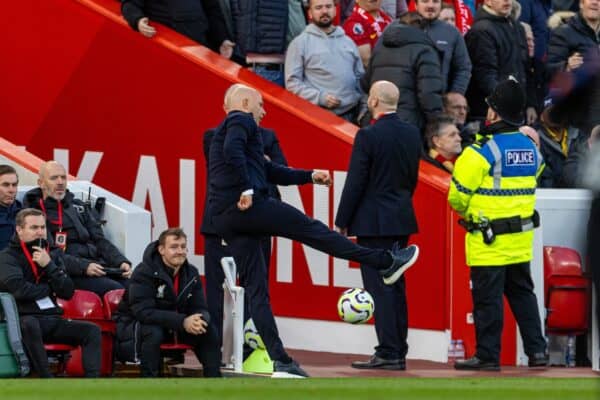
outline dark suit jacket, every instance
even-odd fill
[[[263,142],[264,154],[268,156],[272,162],[282,165],[287,166],[288,164],[274,131],[263,127],[258,127],[258,129],[261,134]],[[209,156],[210,146],[215,132],[218,128],[206,130],[203,139],[203,147],[206,165],[207,177],[207,189],[209,177],[208,175],[209,161]],[[210,220],[208,210],[208,190],[206,190],[204,214],[203,217],[201,229],[201,233],[206,234],[217,234]],[[268,190],[269,196],[280,200],[281,197],[276,185],[270,184]]]
[[[378,119],[375,124],[359,130],[355,139],[347,177],[338,209],[335,225],[341,228],[347,228],[350,235],[373,237],[406,235],[418,232],[417,223],[412,203],[412,197],[417,183],[419,160],[422,146],[420,134],[416,127],[405,123],[394,113],[385,115]]]

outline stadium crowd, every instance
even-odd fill
[[[515,98],[498,98],[493,95],[501,82],[515,82],[524,96],[523,106],[512,115],[524,115],[524,121],[508,121],[534,142],[546,165],[537,179],[537,187],[580,187],[583,160],[600,135],[600,1],[496,0],[443,2],[439,0],[392,1],[380,0],[342,0],[338,8],[334,0],[283,1],[227,0],[185,1],[121,0],[123,15],[132,28],[148,38],[156,35],[155,20],[239,63],[297,95],[363,128],[375,125],[382,115],[391,113],[420,134],[420,145],[414,154],[452,174],[463,150],[479,140],[478,133],[488,128],[491,108],[501,114]],[[126,289],[118,316],[119,353],[124,361],[141,361],[142,376],[159,375],[158,349],[169,331],[179,332],[179,339],[191,345],[208,376],[220,376],[220,328],[222,292],[211,285],[207,305],[202,284],[186,258],[186,233],[176,229],[167,230],[145,250],[143,262],[135,268],[103,234],[98,211],[78,200],[67,190],[67,175],[63,166],[52,161],[43,164],[39,172],[39,187],[26,193],[23,206],[16,198],[18,175],[12,166],[0,165],[0,249],[0,291],[12,292],[22,319],[23,340],[33,369],[41,378],[51,376],[42,344],[54,340],[82,346],[85,376],[99,376],[100,330],[92,324],[64,322],[55,297],[70,297],[75,289],[92,291],[101,296],[114,289]],[[260,132],[278,147],[274,133],[259,127],[263,100],[241,87],[236,90],[247,97],[225,98],[225,109],[240,125]],[[282,371],[306,374],[284,351],[275,324],[262,320],[272,318],[267,291],[262,282],[249,282],[261,305],[253,304],[251,313],[273,338],[271,348],[280,348]],[[267,159],[264,175],[276,175],[285,182],[329,184],[329,177],[318,172],[295,170],[287,176]],[[372,256],[372,264],[402,266],[402,248]],[[238,204],[241,214],[252,206],[260,193],[244,191]],[[266,227],[261,233],[266,241],[254,243],[262,254],[270,254],[268,235],[277,234]],[[265,194],[274,209],[286,209],[278,200],[275,187]],[[202,226],[218,253],[220,238],[212,227]],[[318,234],[349,247],[340,236],[321,229]],[[285,160],[279,148],[275,156],[265,147],[255,151]],[[380,90],[381,81],[391,82],[398,90]],[[404,369],[402,354],[389,366]],[[268,256],[256,262],[268,273]],[[244,119],[243,112],[253,114],[256,125]],[[379,368],[378,360],[371,360],[367,367]],[[244,242],[236,252],[245,256]],[[219,140],[220,127],[211,133]]]

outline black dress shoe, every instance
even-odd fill
[[[406,366],[405,359],[384,359],[374,355],[367,361],[358,361],[352,362],[351,367],[358,369],[374,369],[397,370],[405,370]]]
[[[528,363],[528,367],[532,368],[547,367],[549,364],[549,356],[545,353],[536,353],[531,356],[529,356]]]
[[[491,371],[500,371],[500,367],[498,362],[488,361],[484,361],[475,356],[465,360],[460,360],[455,362],[454,367],[457,370],[468,370]]]

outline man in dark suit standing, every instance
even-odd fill
[[[331,185],[329,172],[296,169],[284,167],[265,159],[262,138],[258,133],[258,123],[265,114],[262,97],[257,90],[237,83],[229,93],[231,97],[231,107],[226,118],[216,131],[210,146],[209,159],[208,212],[218,235],[224,238],[238,265],[240,283],[247,290],[253,320],[269,354],[274,363],[273,377],[307,377],[306,373],[287,353],[280,338],[270,304],[265,262],[260,246],[260,238],[266,236],[279,236],[298,241],[335,257],[352,260],[370,265],[381,273],[380,279],[390,285],[397,281],[406,269],[416,261],[419,251],[415,245],[405,248],[394,245],[391,251],[386,249],[371,249],[358,246],[343,236],[331,230],[323,223],[308,217],[296,208],[268,196],[268,183],[287,185],[312,183]]]
[[[340,233],[357,236],[357,244],[364,247],[390,249],[396,241],[403,247],[407,245],[410,234],[417,232],[417,223],[412,203],[412,198],[417,182],[421,141],[418,128],[401,121],[396,112],[399,90],[392,82],[378,81],[373,84],[370,90],[368,101],[369,110],[375,118],[375,123],[358,131],[355,139],[347,177],[335,221],[336,228]],[[407,340],[408,322],[404,275],[392,285],[385,285],[376,270],[366,264],[360,264],[364,287],[373,296],[376,306],[375,313],[375,327],[379,343],[373,356],[366,362],[353,362],[352,367],[360,369],[375,369],[406,370],[405,358],[408,350]]]

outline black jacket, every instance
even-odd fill
[[[572,124],[588,133],[592,127],[600,123],[600,76],[598,64],[600,60],[600,39],[579,13],[565,23],[552,31],[548,47],[547,70],[550,79],[557,73],[565,70],[568,58],[577,51],[584,56],[584,65],[575,71],[575,90],[561,106],[569,116]]]
[[[191,38],[199,43],[217,50],[223,40],[228,39],[227,29],[224,16],[218,0],[121,0],[121,11],[130,26],[137,31],[138,21],[142,18],[147,17],[152,21],[161,23],[178,32]]]
[[[265,128],[259,126],[258,128],[263,140],[264,155],[268,156],[271,161],[280,165],[287,166],[287,161],[279,144],[279,142],[273,130]],[[208,190],[205,191],[205,203],[201,229],[201,233],[206,234],[216,234],[216,231],[211,223],[208,211]],[[210,145],[216,129],[208,129],[203,136],[203,147],[207,174],[206,178],[207,182],[207,189],[209,177],[208,175],[209,163],[209,157]],[[276,184],[268,184],[268,194],[271,198],[282,199]]]
[[[208,210],[211,216],[215,216],[238,203],[241,193],[252,188],[255,196],[268,197],[268,187],[269,183],[284,185],[296,185],[312,182],[311,171],[289,168],[264,159],[264,147],[262,139],[252,115],[238,111],[229,113],[223,122],[216,130],[210,146],[208,174],[210,178],[208,189]]]
[[[470,118],[484,120],[487,114],[487,105],[484,99],[490,95],[497,84],[511,75],[515,77],[521,85],[524,92],[527,96],[528,105],[535,106],[535,88],[528,86],[527,80],[528,62],[527,45],[524,31],[520,23],[511,18],[492,15],[482,6],[477,12],[472,27],[466,35],[465,40],[473,66],[472,75],[466,96],[470,107]]]
[[[372,125],[359,130],[355,138],[348,173],[338,208],[335,225],[342,228],[348,228],[348,235],[377,237],[386,236],[408,235],[417,232],[417,222],[412,203],[412,196],[417,184],[419,162],[422,145],[420,133],[414,126],[402,122],[396,114],[389,114],[381,117]]]
[[[435,45],[429,38],[426,33],[416,28],[394,21],[384,32],[382,36],[381,45],[375,47],[366,72],[361,80],[361,85],[364,91],[368,93],[371,86],[375,81],[384,80],[392,82],[399,88],[400,92],[397,113],[401,120],[422,129],[426,123],[426,119],[442,111],[442,100],[443,80],[441,74],[440,56]]]
[[[546,127],[540,125],[538,132],[540,139],[540,152],[544,158],[545,167],[542,173],[538,179],[538,187],[544,188],[573,187],[576,181],[575,176],[570,176],[567,183],[563,176],[565,169],[567,158],[563,153],[559,143],[555,142],[550,136]],[[582,134],[578,129],[572,127],[567,130],[567,141],[568,155],[574,151],[578,153],[587,148],[587,136]],[[574,173],[570,170],[569,175]],[[569,170],[573,169],[569,166]]]
[[[0,250],[6,248],[15,232],[15,222],[16,214],[20,211],[22,207],[21,203],[17,200],[15,200],[14,203],[7,207],[0,205]]]
[[[63,231],[67,233],[67,244],[64,261],[70,276],[84,276],[86,269],[90,262],[95,262],[110,268],[118,268],[123,262],[131,264],[129,260],[105,237],[100,223],[92,213],[88,205],[76,198],[68,190],[62,202],[63,210]],[[51,240],[60,228],[50,221],[57,221],[58,209],[58,202],[54,199],[49,197],[43,202],[47,215],[47,230]],[[40,203],[42,192],[40,188],[35,188],[26,193],[24,200],[24,205],[42,210]]]
[[[234,40],[244,55],[249,52],[265,54],[269,53],[284,54],[286,46],[286,36],[288,24],[288,1],[276,0],[230,0],[231,10],[235,40]]]
[[[74,284],[67,274],[61,257],[62,251],[58,249],[51,251],[51,261],[44,269],[38,266],[39,282],[36,282],[35,276],[27,259],[21,247],[19,238],[15,234],[6,249],[0,252],[0,290],[12,294],[16,301],[18,310],[20,315],[59,315],[63,313],[62,309],[56,304],[56,297],[70,299],[74,292]],[[35,301],[50,296],[56,307],[41,310]]]
[[[144,253],[143,260],[134,270],[129,284],[119,305],[117,319],[124,320],[138,321],[143,324],[156,325],[175,331],[184,331],[183,322],[187,316],[197,313],[201,313],[208,324],[210,319],[198,270],[186,261],[179,271],[179,294],[175,293],[173,276],[158,252],[158,241],[154,241],[148,245]]]

